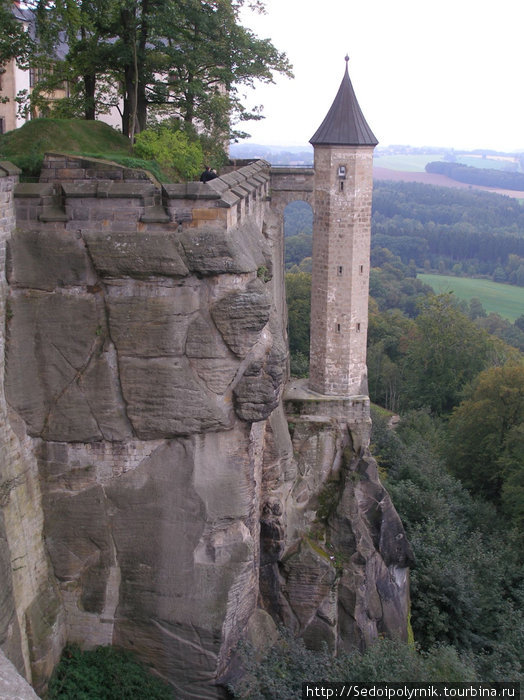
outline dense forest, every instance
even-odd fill
[[[376,249],[374,254],[369,311],[368,362],[370,399],[374,402],[372,450],[379,464],[382,476],[405,526],[417,559],[411,573],[413,648],[384,641],[365,655],[325,663],[326,672],[332,680],[342,680],[349,669],[359,669],[361,681],[434,680],[522,680],[524,653],[524,357],[518,349],[488,331],[487,317],[477,299],[461,304],[450,294],[436,295],[413,276],[412,270],[386,249]],[[297,268],[286,276],[293,372],[307,375],[310,274]],[[269,675],[284,666],[293,679],[297,668],[287,646],[256,674],[258,697],[271,697],[259,689],[267,687]],[[293,646],[293,652],[303,664],[314,663],[307,651]],[[524,315],[510,326],[524,342]],[[401,417],[396,429],[390,429],[388,422],[393,412]]]
[[[331,661],[324,657],[325,677],[341,681],[353,669],[365,681],[434,680],[523,680],[524,648],[524,314],[513,323],[484,310],[479,300],[459,301],[451,293],[438,295],[416,278],[417,267],[488,276],[523,285],[524,261],[524,210],[516,200],[495,195],[414,184],[381,182],[375,184],[371,263],[368,341],[368,376],[373,418],[372,451],[378,461],[382,478],[403,521],[416,555],[411,577],[413,647],[383,641],[365,653]],[[307,377],[309,346],[309,298],[311,287],[311,212],[303,203],[296,203],[286,211],[286,276],[292,373]],[[320,660],[295,643],[289,643],[255,673],[257,697],[268,697],[269,677],[280,669],[284,673],[289,693],[298,674],[297,665],[316,667]],[[400,419],[394,430],[388,422],[395,413]]]
[[[512,171],[496,169],[474,167],[455,162],[434,161],[427,164],[425,170],[430,173],[436,173],[444,175],[454,180],[465,183],[516,191],[524,191],[524,174]]]
[[[372,248],[386,248],[396,255],[407,265],[414,265],[422,269],[468,276],[487,276],[495,281],[524,286],[524,209],[517,199],[478,191],[439,187],[416,183],[378,181],[374,184],[372,227]],[[311,255],[312,216],[310,207],[305,202],[296,202],[286,208],[286,264],[289,269]]]

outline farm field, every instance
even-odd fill
[[[374,166],[394,170],[405,172],[424,172],[427,163],[433,161],[440,161],[444,159],[443,154],[401,154],[395,155],[374,156]]]
[[[483,306],[488,313],[495,312],[512,322],[524,313],[524,288],[520,287],[493,282],[489,280],[420,273],[416,277],[432,287],[436,293],[452,292],[460,299],[468,301],[474,297],[479,298]]]

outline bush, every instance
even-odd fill
[[[155,160],[164,168],[170,171],[176,180],[189,180],[197,178],[201,170],[204,158],[202,148],[198,142],[191,141],[186,134],[179,130],[175,130],[166,126],[160,126],[159,128],[146,130],[137,135],[134,150],[135,155],[146,160]]]
[[[135,700],[140,697],[149,700],[174,700],[171,688],[154,676],[128,652],[111,647],[99,647],[90,651],[82,651],[76,644],[66,647],[49,683],[48,700]]]
[[[397,682],[470,682],[478,679],[473,665],[469,660],[460,658],[456,651],[449,647],[437,647],[426,653],[419,653],[413,646],[398,641],[379,639],[364,653],[355,652],[334,657],[325,649],[321,652],[306,649],[302,640],[293,638],[283,630],[281,640],[269,650],[262,660],[258,660],[252,649],[244,647],[241,652],[246,673],[244,679],[232,689],[234,697],[244,700],[256,700],[301,697],[302,682],[355,682],[362,683]]]

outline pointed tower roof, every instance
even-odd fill
[[[309,142],[314,146],[319,145],[377,146],[378,142],[368,125],[359,106],[349,77],[348,68],[349,57],[345,56],[346,64],[344,77],[334,101],[324,120]]]

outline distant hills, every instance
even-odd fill
[[[458,151],[447,148],[419,148],[398,145],[375,149],[374,161],[374,176],[376,180],[415,182],[447,187],[470,188],[495,192],[519,198],[524,198],[524,190],[517,191],[486,184],[486,178],[480,178],[474,183],[459,182],[443,172],[426,172],[427,163],[437,163],[466,166],[470,169],[495,170],[510,174],[524,173],[524,153],[507,153],[484,149],[478,149],[471,151]],[[262,158],[275,165],[299,166],[313,166],[313,147],[266,145],[245,143],[231,144],[230,151],[231,158]]]

